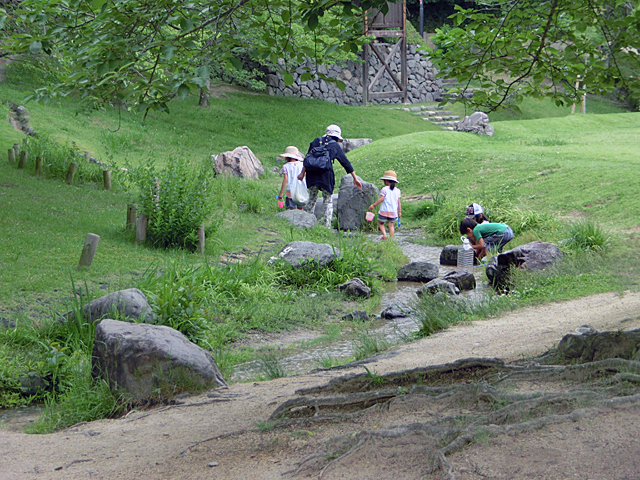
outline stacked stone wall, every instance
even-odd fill
[[[265,77],[268,93],[277,96],[290,96],[319,99],[342,105],[362,105],[363,99],[363,64],[348,60],[342,65],[317,65],[318,72],[344,82],[346,86],[343,92],[334,84],[321,79],[313,79],[303,82],[299,80],[309,67],[313,73],[316,67],[312,59],[292,71],[294,81],[292,85],[285,85],[283,71],[271,70]],[[417,46],[411,44],[407,49],[407,99],[409,103],[417,103],[439,101],[442,93],[442,80],[435,78],[437,71],[430,59],[417,51]],[[400,91],[386,71],[372,89],[372,93]],[[376,71],[380,69],[381,63],[376,54],[369,54],[369,82],[372,82]],[[400,53],[397,52],[389,67],[400,80],[401,62]],[[373,99],[369,102],[375,104],[386,103],[402,103],[402,97],[386,99]],[[377,49],[381,50],[384,58],[394,46],[389,44],[376,44]]]

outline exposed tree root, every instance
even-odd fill
[[[298,391],[302,396],[285,402],[274,411],[269,420],[278,421],[276,428],[304,425],[309,426],[347,421],[360,417],[359,423],[364,424],[369,416],[385,426],[379,430],[365,429],[339,441],[341,448],[310,455],[285,476],[292,478],[314,476],[325,478],[335,470],[356,469],[363,457],[384,456],[384,452],[396,449],[389,458],[412,451],[422,460],[420,476],[436,472],[442,478],[455,479],[455,469],[447,457],[481,438],[518,434],[558,423],[573,422],[625,405],[640,405],[640,362],[621,358],[604,359],[575,365],[541,365],[534,361],[524,365],[505,365],[501,360],[472,358],[457,361],[452,364],[421,368],[374,377],[371,373],[345,376],[322,386]],[[420,421],[403,425],[385,423],[385,416],[398,419],[414,418]],[[611,348],[611,336],[607,336],[607,348]],[[407,412],[393,417],[393,411]]]

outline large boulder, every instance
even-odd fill
[[[84,306],[84,319],[90,322],[94,322],[116,313],[134,320],[139,320],[149,323],[157,323],[157,316],[152,310],[143,292],[135,288],[125,290],[117,291],[92,301]],[[64,315],[63,319],[70,320],[74,320],[76,314],[72,311]]]
[[[316,227],[318,220],[314,214],[308,213],[302,210],[288,210],[277,213],[276,217],[284,218],[288,221],[293,225],[297,227],[302,228],[312,229]]]
[[[410,281],[427,283],[436,278],[438,278],[439,273],[439,269],[438,265],[426,262],[412,262],[406,265],[405,265],[398,270],[397,279],[400,281]]]
[[[340,230],[359,230],[365,221],[365,215],[369,206],[379,198],[379,189],[374,185],[364,181],[358,177],[362,185],[362,189],[357,189],[353,183],[353,177],[350,175],[346,175],[341,178],[337,209],[338,222]]]
[[[491,284],[498,289],[503,289],[508,288],[509,278],[509,273],[512,268],[520,268],[533,271],[543,270],[551,266],[562,258],[564,254],[555,244],[545,242],[535,241],[518,247],[503,253],[492,257],[489,261],[486,268],[486,274]]]
[[[264,168],[262,164],[247,146],[238,147],[231,151],[224,152],[218,155],[212,155],[211,158],[214,165],[214,170],[217,175],[231,175],[243,178],[254,179],[258,179],[260,175],[264,174]]]
[[[92,358],[92,377],[105,379],[114,393],[124,393],[135,403],[139,403],[167,398],[183,391],[221,387],[227,386],[211,354],[205,350],[192,343],[183,335],[170,327],[135,323],[129,323],[105,318],[97,325]]]
[[[629,360],[640,360],[640,329],[628,331],[610,331],[598,333],[595,329],[584,326],[576,330],[588,332],[581,334],[569,334],[564,336],[555,350],[549,352],[554,360],[564,363],[579,363],[592,362],[612,358],[621,358]]]
[[[494,132],[494,127],[489,124],[489,118],[487,114],[483,112],[476,112],[469,116],[465,116],[463,120],[459,121],[456,127],[457,132],[458,131],[468,132],[492,136]]]
[[[357,138],[353,139],[344,139],[341,145],[342,148],[345,154],[355,149],[368,144],[372,142],[372,139],[368,138]]]
[[[314,263],[322,267],[331,264],[336,258],[341,256],[340,250],[328,244],[318,244],[307,241],[295,241],[286,245],[277,256],[295,267],[299,267],[310,262]]]

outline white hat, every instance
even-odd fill
[[[385,171],[384,175],[379,179],[382,180],[387,180],[392,181],[396,183],[399,183],[396,172],[392,170],[387,170],[389,171]]]
[[[475,216],[483,213],[483,207],[475,202],[467,208],[467,214]]]
[[[304,158],[299,151],[298,147],[293,146],[289,146],[285,149],[285,153],[281,154],[280,157],[283,158],[292,158],[303,162]]]
[[[339,126],[332,124],[327,127],[325,132],[325,136],[330,136],[338,138],[338,139],[343,140],[342,136],[341,135],[341,129]]]

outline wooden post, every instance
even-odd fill
[[[579,89],[580,79],[581,78],[579,74],[577,77],[577,81],[575,83],[575,87],[576,91]],[[572,106],[571,114],[573,114],[575,113],[575,109],[576,105],[575,102]]]
[[[133,204],[128,204],[127,207],[127,211],[126,230],[134,230],[136,229],[137,217],[137,209],[135,205]]]
[[[78,165],[77,164],[72,162],[73,163],[70,163],[68,171],[66,177],[66,183],[70,185],[73,184],[73,179],[75,174],[78,167]]]
[[[85,161],[87,161],[88,162],[90,158],[90,153],[89,151],[85,151],[84,154]]]
[[[23,149],[27,149],[29,141],[29,139],[30,138],[26,137],[22,139]]]
[[[137,225],[135,239],[135,243],[141,244],[145,242],[146,237],[146,233],[148,224],[148,215],[142,214],[138,215]]]
[[[13,165],[15,162],[15,158],[16,158],[14,149],[13,148],[9,148],[8,151],[8,159],[9,163]]]
[[[82,253],[80,258],[79,267],[90,267],[94,258],[100,238],[99,236],[88,232],[85,242]]]
[[[41,156],[36,156],[36,158],[35,171],[36,175],[42,175],[43,171],[43,157]]]
[[[108,170],[104,170],[103,172],[103,176],[104,186],[105,190],[110,190],[111,188],[111,182],[110,173],[112,173]]]
[[[18,163],[17,168],[20,169],[24,168],[26,164],[28,153],[28,152],[24,150],[20,152],[19,162]]]
[[[15,158],[18,158],[20,153],[20,146],[18,143],[14,143],[13,147]]]
[[[197,233],[198,237],[197,249],[198,253],[204,254],[205,250],[205,227],[204,225],[200,225],[200,226]]]

